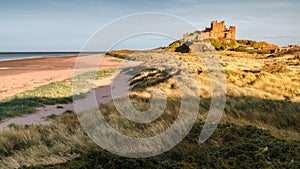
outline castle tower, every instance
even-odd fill
[[[211,23],[211,30],[214,32],[222,32],[226,30],[225,22],[223,21],[220,22],[214,21],[212,22]]]
[[[231,33],[231,37],[232,39],[236,39],[236,27],[234,26],[230,26],[229,31]]]

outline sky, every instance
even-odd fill
[[[264,40],[282,46],[300,43],[300,14],[299,9],[300,5],[300,1],[296,0],[292,1],[274,0],[254,0],[250,1],[230,0],[216,0],[212,1],[206,0],[153,0],[149,1],[135,0],[113,0],[109,1],[95,0],[12,0],[8,1],[0,0],[0,52],[17,51],[78,51],[82,50],[87,42],[97,31],[122,17],[136,13],[147,12],[159,12],[173,15],[181,18],[193,25],[197,29],[201,30],[210,26],[210,22],[214,20],[220,21],[224,20],[227,26],[235,25],[237,29],[237,39],[248,39],[260,41]],[[182,28],[164,26],[162,29],[175,30],[179,32],[178,37],[166,37],[159,35],[142,35],[128,38],[112,48],[117,49],[128,48],[131,49],[142,49],[158,47],[167,45],[175,39],[180,39],[182,34],[192,30],[186,30]],[[127,28],[120,25],[116,30],[123,30]],[[143,27],[143,21],[136,23]]]

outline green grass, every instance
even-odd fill
[[[51,83],[47,85],[41,86],[29,91],[26,91],[4,99],[0,101],[0,118],[2,119],[8,117],[12,117],[35,112],[37,107],[42,107],[46,105],[62,104],[71,103],[72,101],[72,79],[70,78],[65,80]],[[102,78],[110,76],[115,72],[115,69],[110,69],[108,70],[101,70],[96,72],[95,77],[96,80]],[[92,72],[82,75],[78,76],[78,78],[85,77],[95,74]],[[81,97],[85,97],[82,93],[77,95]]]
[[[251,126],[238,126],[230,123],[220,124],[219,126],[211,138],[204,144],[198,144],[197,139],[204,123],[197,123],[193,128],[189,135],[179,144],[174,148],[158,156],[142,159],[133,159],[117,156],[99,148],[93,149],[86,153],[84,153],[70,161],[53,165],[25,166],[22,168],[41,169],[51,169],[58,168],[62,169],[73,168],[121,168],[125,169],[130,168],[187,168],[191,169],[202,168],[272,168],[300,168],[300,141],[288,141],[279,139],[273,136],[267,131]]]

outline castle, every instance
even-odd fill
[[[217,39],[222,42],[229,42],[236,39],[236,27],[234,26],[230,26],[229,29],[227,29],[224,21],[219,22],[215,21],[214,21],[212,22],[211,23],[211,27],[209,28],[206,27],[205,30],[201,31],[196,31],[193,33],[188,34],[188,33],[183,35],[183,39],[186,41],[202,40],[204,34],[205,38],[212,38]]]

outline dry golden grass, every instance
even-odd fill
[[[228,51],[219,53],[225,70],[225,74],[227,82],[227,100],[225,110],[221,122],[229,122],[234,123],[240,126],[249,125],[254,125],[271,131],[275,136],[286,139],[292,139],[299,140],[300,124],[300,82],[300,74],[296,71],[272,71],[275,69],[265,69],[268,64],[276,63],[276,66],[283,66],[289,69],[289,63],[297,62],[297,58],[283,56],[273,58],[260,55],[255,56],[248,54]],[[73,115],[67,114],[56,119],[55,123],[49,126],[35,126],[11,128],[0,133],[0,150],[2,158],[0,162],[1,167],[13,166],[17,167],[21,164],[42,164],[62,162],[75,157],[78,153],[86,151],[95,145],[87,137],[80,128]],[[162,132],[172,125],[178,114],[180,107],[180,87],[174,78],[163,72],[152,69],[147,69],[134,77],[131,82],[132,90],[130,94],[130,98],[134,107],[139,110],[145,110],[150,107],[149,100],[152,91],[156,89],[161,89],[166,95],[168,99],[167,108],[160,118],[148,124],[135,123],[126,119],[119,114],[112,101],[99,107],[101,111],[110,125],[124,134],[136,137],[146,137],[156,135]],[[202,62],[196,55],[190,54],[172,53],[185,63],[197,81],[200,90],[199,94],[201,98],[198,120],[203,122],[206,118],[210,105],[211,94],[210,79]],[[122,56],[127,57],[134,58],[138,61],[146,58],[149,64],[156,64],[168,61],[168,59],[161,57],[158,62],[157,59],[162,53],[153,51],[149,52],[137,52],[121,51]]]
[[[227,56],[235,58],[240,58],[255,59],[262,59],[268,57],[266,56],[270,56],[267,54],[259,54],[257,53],[251,54],[247,52],[239,52],[233,51],[235,52],[231,51],[218,51],[218,53],[222,56]]]
[[[84,152],[88,149],[90,149],[95,145],[90,139],[83,131],[80,127],[77,119],[75,114],[66,113],[56,118],[53,124],[44,126],[44,125],[19,126],[11,125],[11,127],[4,130],[0,131],[0,153],[1,157],[0,162],[0,168],[18,168],[22,165],[50,164],[64,162],[79,155],[80,153]]]
[[[241,52],[229,52],[227,51],[224,56],[224,51],[219,53],[223,63],[227,81],[227,102],[223,121],[229,121],[233,119],[234,122],[244,121],[243,124],[250,124],[255,125],[272,130],[277,136],[299,138],[300,125],[300,104],[299,100],[300,92],[300,74],[296,72],[286,71],[276,71],[276,67],[284,67],[286,62],[278,62],[278,58],[271,58],[255,54],[253,54],[258,56],[250,56],[244,57],[244,55],[238,56]],[[204,109],[200,110],[200,114],[199,119],[205,119],[209,106],[211,94],[210,80],[203,64],[196,54],[191,54],[174,53],[173,54],[179,57],[179,59],[184,61],[197,80],[200,89],[201,105]],[[166,74],[166,80],[161,83],[151,83],[159,78],[159,72],[148,71],[134,78],[133,81],[137,81],[143,85],[140,86],[136,85],[137,90],[134,90],[134,94],[141,97],[148,96],[150,92],[156,88],[163,90],[170,98],[179,98],[180,92],[172,89],[172,85],[177,84],[173,78],[168,79]],[[265,67],[273,63],[277,63],[270,69],[266,70]],[[236,57],[229,56],[230,53]],[[178,105],[175,109],[179,110]],[[129,57],[135,57],[133,54]],[[151,53],[146,54],[151,56]]]

